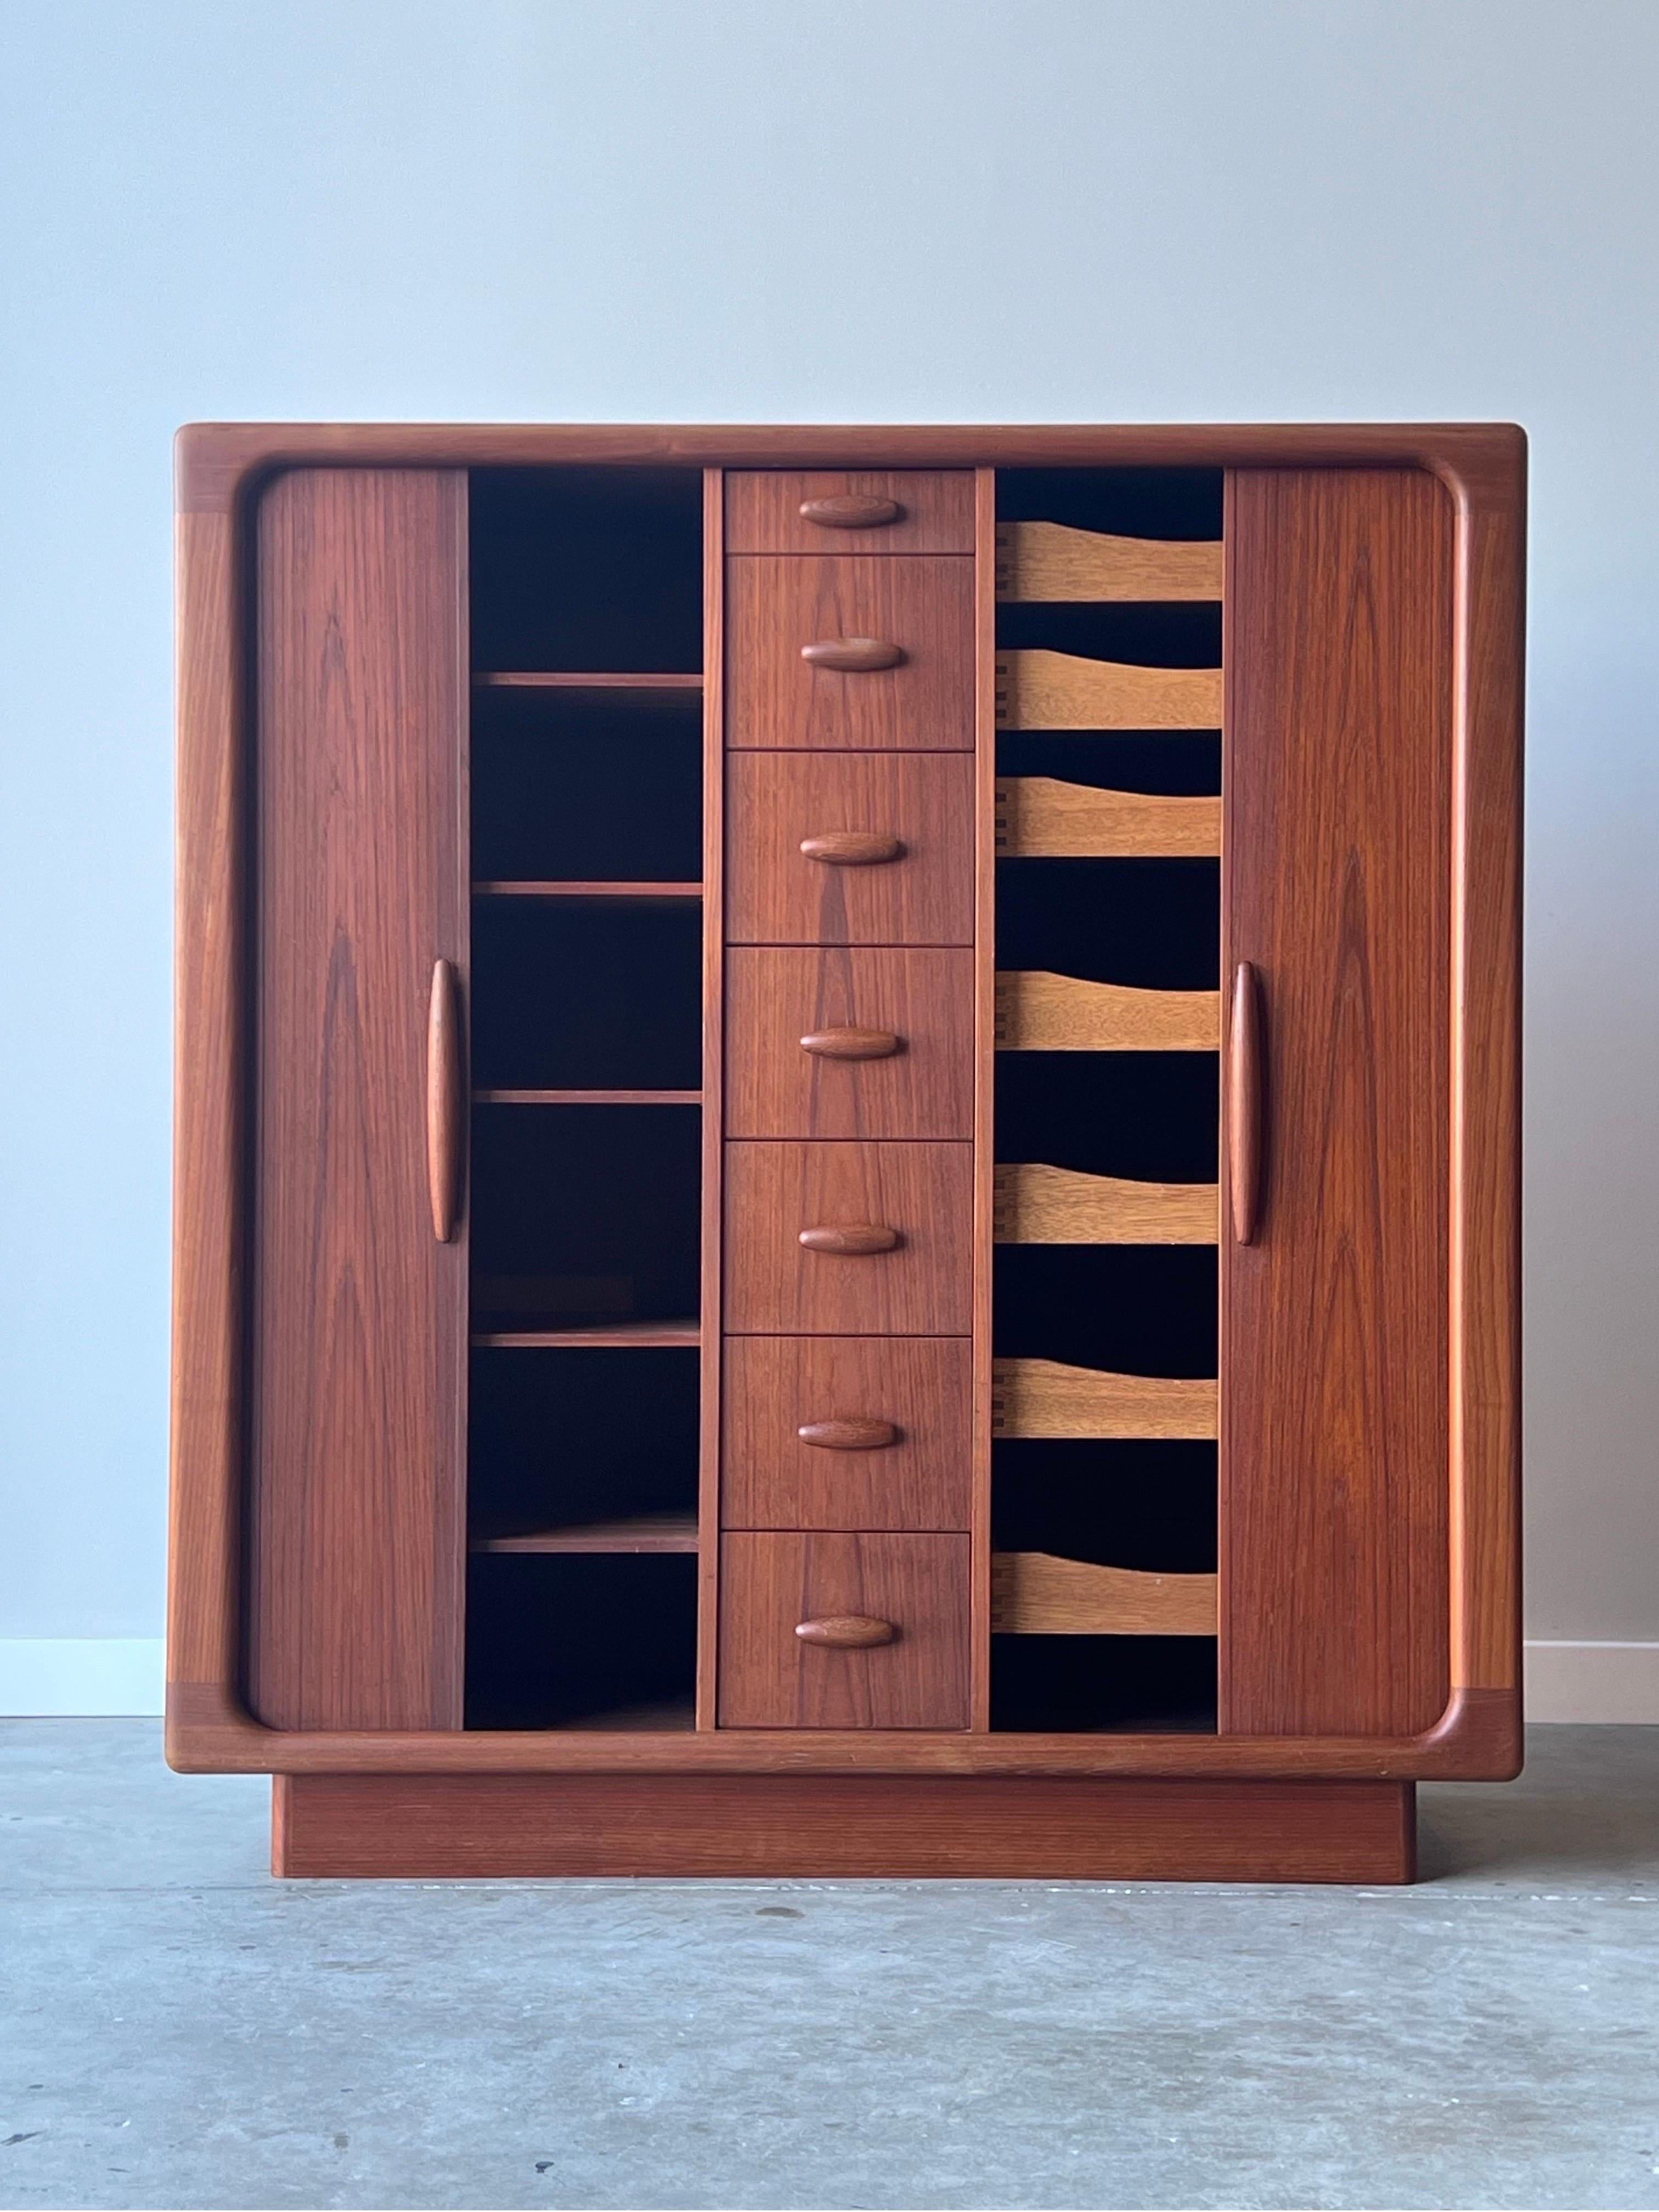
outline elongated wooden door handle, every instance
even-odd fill
[[[837,1649],[870,1649],[894,1642],[897,1632],[894,1624],[876,1617],[853,1615],[823,1617],[804,1621],[797,1625],[794,1633],[803,1643]]]
[[[868,638],[842,638],[810,642],[800,648],[800,657],[812,666],[848,672],[872,672],[897,666],[905,658],[902,648],[889,641]]]
[[[428,1190],[434,1235],[441,1243],[453,1241],[459,1215],[465,1126],[465,1078],[459,978],[453,964],[441,957],[434,963],[429,1003],[427,1062],[427,1138]]]
[[[828,866],[872,866],[897,860],[905,849],[900,838],[884,833],[852,830],[826,833],[802,839],[799,847],[803,857]]]
[[[837,1450],[874,1450],[891,1446],[897,1439],[897,1428],[890,1421],[868,1417],[842,1417],[804,1423],[798,1427],[797,1437],[803,1443],[811,1447]]]
[[[816,1056],[849,1061],[866,1060],[891,1056],[898,1052],[902,1041],[894,1032],[849,1024],[836,1026],[803,1036],[799,1041],[802,1050]]]
[[[800,503],[799,512],[803,520],[820,526],[847,530],[876,528],[890,526],[902,518],[903,507],[895,500],[873,495],[847,494],[807,499]]]
[[[1228,1169],[1232,1224],[1236,1243],[1247,1247],[1255,1241],[1261,1202],[1266,1109],[1264,1026],[1260,982],[1255,967],[1244,962],[1236,969],[1233,986],[1228,1070]]]
[[[851,1224],[808,1227],[799,1231],[798,1241],[803,1248],[815,1252],[843,1256],[875,1255],[895,1249],[899,1242],[898,1233],[888,1225],[874,1224]]]

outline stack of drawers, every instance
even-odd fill
[[[726,481],[725,1096],[721,1547],[718,1721],[733,1727],[964,1728],[969,1724],[975,928],[975,577],[972,472],[728,472]]]

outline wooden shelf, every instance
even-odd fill
[[[1132,1181],[1075,1171],[1046,1164],[1004,1164],[994,1168],[994,1234],[998,1243],[1216,1244],[1218,1236],[1218,1191],[1216,1184],[1180,1184]]]
[[[1099,789],[1042,775],[1000,780],[995,786],[995,849],[1009,857],[1209,858],[1220,856],[1221,803],[1219,797],[1184,797]]]
[[[994,1632],[1214,1637],[1218,1632],[1218,1577],[1213,1574],[1159,1574],[1092,1564],[1041,1552],[994,1553],[992,1562],[992,1628]]]
[[[995,589],[999,602],[1216,601],[1222,598],[1224,562],[1222,542],[1147,539],[1088,531],[1044,520],[999,525],[995,535]]]
[[[474,1346],[501,1348],[660,1348],[698,1346],[701,1342],[701,1329],[695,1321],[610,1322],[564,1329],[476,1331],[471,1340]]]
[[[1212,1378],[1176,1378],[1121,1374],[1036,1358],[1003,1358],[993,1361],[993,1433],[995,1437],[1147,1440],[1214,1440],[1218,1432],[1218,1383]]]
[[[695,1704],[691,1693],[683,1697],[606,1709],[562,1722],[549,1734],[567,1732],[647,1734],[691,1731],[695,1726]]]
[[[999,731],[1075,729],[1156,731],[1218,730],[1222,725],[1222,670],[1157,667],[1113,662],[1038,647],[998,653],[995,662],[996,726]]]
[[[691,902],[701,901],[704,889],[701,882],[574,880],[495,880],[475,881],[471,887],[474,897],[558,898],[604,899],[632,902],[663,900]]]
[[[473,687],[482,690],[538,690],[574,693],[629,695],[638,697],[691,695],[701,691],[704,682],[701,672],[654,672],[618,673],[600,672],[516,671],[474,672]]]
[[[1155,991],[1079,979],[1044,970],[1003,971],[995,976],[995,1042],[998,1048],[1034,1050],[1215,1051],[1220,1048],[1220,1000],[1218,992]]]
[[[701,1106],[702,1093],[698,1090],[487,1088],[480,1088],[472,1093],[474,1103],[507,1105],[647,1105]]]
[[[506,1554],[599,1553],[618,1554],[695,1553],[699,1546],[696,1512],[646,1515],[524,1532],[474,1534],[468,1546],[472,1552]]]

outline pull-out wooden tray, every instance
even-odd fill
[[[995,845],[998,854],[1013,857],[1215,858],[1220,854],[1221,802],[1218,797],[1174,796],[1102,789],[1040,775],[999,780],[995,791]]]
[[[1218,1432],[1218,1385],[1215,1379],[1126,1375],[1039,1358],[1005,1358],[994,1361],[992,1434],[1000,1437],[1048,1437],[1214,1440]]]
[[[999,601],[1217,601],[1223,592],[1223,547],[1221,542],[1148,539],[1089,531],[1047,520],[1001,524],[996,530],[995,586]]]
[[[1216,1051],[1220,1048],[1220,999],[1218,992],[1149,990],[1072,977],[1044,969],[999,972],[995,979],[995,1042],[998,1048],[1036,1050]]]
[[[1101,1243],[1215,1244],[1218,1235],[1218,1191],[1215,1184],[1180,1184],[1131,1181],[1034,1163],[998,1165],[994,1171],[994,1234],[998,1243]]]
[[[992,1627],[999,1633],[1114,1634],[1143,1636],[1215,1636],[1218,1619],[1217,1577],[1212,1573],[1168,1574],[1133,1571],[1080,1561],[1042,1552],[995,1553],[992,1563]]]
[[[1041,648],[999,652],[995,662],[996,724],[999,730],[1188,731],[1220,729],[1222,721],[1223,678],[1221,669],[1170,668],[1109,661]]]

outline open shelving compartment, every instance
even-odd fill
[[[702,1029],[702,478],[697,469],[551,468],[474,471],[471,479],[471,1360],[469,1426],[466,1725],[477,1729],[681,1729],[693,1726],[697,1644]]]
[[[996,1081],[994,1186],[991,1726],[1011,1731],[1212,1731],[1216,1725],[1219,929],[1222,742],[1222,476],[1212,471],[1078,470],[998,474],[996,693]]]

